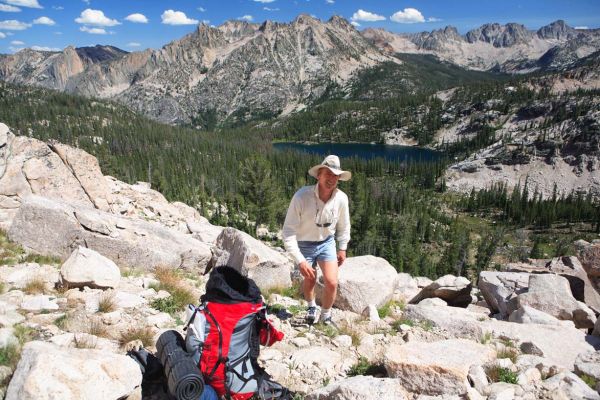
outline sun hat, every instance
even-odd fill
[[[342,170],[340,166],[340,161],[338,157],[334,155],[328,155],[323,161],[322,163],[314,166],[308,170],[309,175],[317,178],[318,172],[321,168],[327,168],[333,173],[338,176],[340,181],[346,181],[350,180],[352,175],[351,172]]]

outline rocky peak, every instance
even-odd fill
[[[577,36],[577,31],[573,28],[567,25],[564,20],[557,20],[548,25],[541,27],[537,32],[537,36],[543,39],[567,40]]]
[[[296,25],[312,25],[321,24],[322,22],[318,19],[311,15],[302,13],[304,14],[300,14],[294,19],[293,24]]]
[[[486,24],[476,29],[470,31],[466,34],[466,38],[469,43],[473,43],[477,41],[481,41],[489,43],[496,47],[510,47],[519,43],[525,43],[533,37],[533,34],[525,28],[522,24],[510,23],[503,25],[496,23]]]
[[[423,32],[412,35],[409,36],[412,42],[414,42],[419,48],[429,50],[440,50],[444,48],[448,41],[464,41],[463,37],[458,32],[456,28],[452,26],[447,26],[443,29],[435,30],[431,32]]]
[[[71,46],[67,47],[64,51],[66,54],[67,49],[71,49],[72,51],[76,51],[77,55],[83,60],[87,62],[92,63],[101,62],[114,59],[119,58],[129,53],[128,52],[113,46],[107,45],[98,45],[90,47],[83,47],[75,49]]]
[[[217,28],[221,32],[222,32],[227,41],[231,42],[236,41],[244,37],[253,36],[259,28],[259,24],[250,23],[246,21],[234,20],[229,20],[224,23]]]
[[[355,27],[350,24],[346,19],[340,16],[336,15],[333,15],[327,22],[328,24],[347,30],[355,30]]]

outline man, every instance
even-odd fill
[[[307,322],[312,325],[317,319],[317,306],[315,300],[316,268],[317,264],[322,271],[324,283],[324,291],[321,303],[321,323],[331,324],[331,309],[336,297],[338,278],[338,268],[344,263],[348,243],[350,239],[350,221],[347,195],[337,188],[338,181],[348,181],[351,177],[351,172],[341,170],[339,158],[334,155],[328,155],[321,164],[311,167],[308,174],[318,179],[316,185],[302,187],[294,195],[289,206],[283,228],[283,237],[286,250],[293,256],[304,279],[302,285],[304,296],[308,303]],[[338,243],[337,255],[334,236]]]

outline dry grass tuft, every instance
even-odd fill
[[[109,313],[115,311],[117,308],[114,292],[109,291],[103,293],[100,297],[98,307],[98,312],[103,313]]]
[[[122,333],[119,339],[120,346],[124,346],[128,343],[137,340],[141,341],[144,347],[150,347],[154,345],[154,333],[151,327],[134,327]]]

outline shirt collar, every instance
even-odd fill
[[[317,199],[317,200],[321,201],[319,197],[318,188],[318,183],[314,185],[314,190],[313,190],[315,195]],[[338,191],[338,190],[337,186],[332,193],[330,200],[334,199]]]

